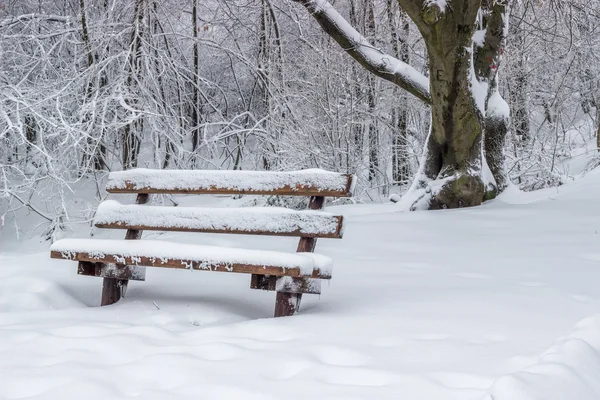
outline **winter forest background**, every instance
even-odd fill
[[[99,189],[108,171],[135,167],[170,168],[286,170],[317,168],[358,174],[357,201],[385,201],[391,193],[403,193],[418,169],[430,121],[429,106],[392,84],[373,76],[343,52],[300,5],[288,0],[1,0],[0,7],[0,205],[2,220],[17,208],[28,206],[56,226],[70,213],[62,199],[78,180],[95,181]],[[527,191],[562,184],[572,175],[563,159],[580,156],[588,169],[595,167],[600,129],[600,0],[516,0],[510,10],[509,35],[500,70],[500,90],[512,113],[505,147],[506,169],[512,182]],[[428,75],[428,57],[419,31],[393,0],[338,0],[332,4],[370,43]]]

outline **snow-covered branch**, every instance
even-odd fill
[[[326,0],[294,0],[308,9],[326,33],[334,39],[343,49],[366,69],[375,75],[391,82],[404,89],[426,103],[430,103],[429,79],[419,72],[413,67],[378,49],[371,44],[339,14],[333,6]]]
[[[47,15],[43,14],[31,13],[3,19],[4,20],[0,20],[0,29],[19,23],[34,20],[53,22],[64,23],[69,23],[75,20],[71,16],[52,15]]]

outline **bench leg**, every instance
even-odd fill
[[[109,305],[115,303],[123,297],[128,284],[128,280],[124,279],[108,278],[103,278],[102,296],[101,301],[101,306]]]
[[[294,294],[296,293],[277,292],[276,299],[276,303],[275,308],[274,317],[280,317],[289,316],[293,315],[299,306],[302,295],[302,293]]]

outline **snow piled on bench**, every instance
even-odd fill
[[[128,257],[134,258],[145,257],[157,259],[164,261],[171,260],[182,260],[200,263],[208,269],[215,265],[222,264],[240,264],[260,266],[270,266],[286,268],[299,268],[301,275],[310,276],[316,268],[321,275],[331,275],[333,263],[332,259],[323,255],[312,253],[291,253],[212,246],[186,244],[155,240],[134,240],[86,239],[63,239],[56,242],[51,246],[50,250],[60,252],[65,259],[74,259],[75,253],[87,253],[95,259],[101,260],[107,255],[111,255],[118,259]]]
[[[135,189],[146,188],[152,188],[160,190],[208,190],[217,188],[243,192],[258,192],[273,191],[288,187],[292,188],[303,187],[313,188],[318,191],[336,191],[345,192],[348,184],[348,175],[317,169],[309,169],[298,171],[283,172],[267,171],[195,170],[160,170],[139,168],[125,171],[111,172],[106,186],[106,190],[124,189],[131,184]],[[352,193],[353,187],[348,192]],[[354,180],[350,186],[354,186]]]
[[[218,208],[172,207],[129,205],[123,205],[116,201],[110,200],[100,204],[94,219],[95,224],[102,225],[119,224],[125,226],[144,226],[158,228],[176,228],[208,231],[223,230],[230,230],[248,232],[264,232],[285,233],[299,232],[309,235],[319,235],[335,234],[338,228],[338,219],[332,214],[313,210],[299,211],[276,207]]]

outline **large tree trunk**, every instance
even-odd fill
[[[481,99],[475,98],[478,89],[475,85],[472,55],[469,51],[478,7],[473,4],[468,4],[460,13],[443,14],[437,6],[427,8],[423,17],[429,28],[422,29],[429,55],[429,62],[432,122],[423,166],[412,190],[424,189],[425,191],[411,207],[415,208],[454,208],[479,205],[484,199],[484,184],[482,178],[482,154],[483,114]]]
[[[429,57],[429,81],[405,62],[379,51],[355,30],[343,23],[343,19],[326,0],[295,0],[308,8],[324,30],[351,56],[370,72],[383,79],[390,81],[431,105],[432,120],[424,157],[420,170],[406,198],[412,208],[454,208],[478,205],[504,188],[506,181],[503,170],[503,157],[502,150],[507,127],[508,107],[497,90],[497,75],[506,29],[508,0],[449,0],[442,2],[426,0],[398,0],[399,4],[416,25],[423,36]],[[473,39],[477,32],[477,44]]]
[[[413,186],[415,192],[424,191],[412,205],[412,209],[421,208],[435,209],[474,206],[494,197],[506,187],[508,181],[505,174],[503,149],[508,126],[508,106],[498,92],[497,75],[504,39],[506,23],[506,1],[489,1],[454,0],[452,8],[441,10],[437,3],[430,3],[424,10],[422,16],[425,26],[419,25],[428,49],[430,68],[430,85],[432,109],[432,124],[423,167]],[[477,27],[485,29],[484,43],[472,43]],[[479,13],[482,20],[476,21]]]

